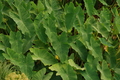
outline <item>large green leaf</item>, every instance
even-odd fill
[[[110,10],[108,8],[104,8],[103,6],[103,9],[100,14],[100,20],[99,18],[101,25],[102,23],[103,27],[105,27],[109,33],[111,30],[111,20],[112,16]]]
[[[59,6],[59,2],[55,0],[49,0],[50,5],[53,11],[55,12],[56,10],[56,13],[60,11],[57,11],[62,7]]]
[[[56,53],[59,57],[61,62],[63,62],[67,60],[68,58],[69,45],[68,45],[67,41],[67,37],[66,33],[63,33],[59,36],[55,36],[53,33],[52,35],[51,39],[52,37],[52,45],[56,52]]]
[[[86,61],[87,55],[87,53],[88,55],[87,50],[83,44],[78,40],[76,41],[76,45],[72,43],[70,43],[70,46],[77,52],[78,52],[79,55],[83,61]]]
[[[29,54],[25,58],[26,58],[21,60],[23,62],[22,65],[19,65],[19,66],[22,72],[25,73],[28,77],[31,78],[33,74],[33,67],[34,67],[34,62],[30,54]],[[23,60],[23,61],[22,60]]]
[[[97,40],[96,40],[92,37],[91,36],[90,45],[89,47],[88,45],[89,50],[91,50],[91,54],[96,58],[100,58],[98,59],[101,60],[103,59],[102,53],[102,50],[100,46],[100,45]]]
[[[99,38],[100,42],[104,45],[109,47],[113,47],[110,42],[107,41],[103,38]]]
[[[45,18],[43,18],[41,13],[39,13],[35,19],[34,24],[36,25],[35,28],[36,33],[38,37],[42,42],[46,43],[47,41],[47,35],[45,33],[45,28],[43,27],[42,20]]]
[[[75,4],[71,3],[70,4],[65,6],[65,11],[66,13],[65,18],[65,22],[68,33],[69,32],[72,30],[73,24],[76,18],[76,16],[75,18],[76,14],[78,11],[74,5]]]
[[[77,8],[78,14],[76,14],[76,19],[74,23],[76,29],[79,29],[80,25],[81,26],[81,28],[84,23],[85,17],[84,12],[81,7],[82,6],[78,6]]]
[[[86,9],[87,12],[89,16],[91,16],[95,14],[95,11],[94,4],[93,0],[84,0],[85,5]]]
[[[32,76],[33,72],[32,72],[34,64],[34,62],[31,57],[29,53],[26,58],[23,54],[21,54],[17,53],[12,50],[13,49],[7,48],[7,53],[3,53],[3,55],[6,59],[10,60],[13,64],[19,66],[21,71],[26,74],[29,78]]]
[[[84,80],[100,80],[98,76],[96,65],[97,65],[99,59],[98,58],[94,58],[91,54],[88,54],[87,61],[84,66],[85,70],[84,71],[80,71],[82,76],[86,79]],[[93,75],[94,75],[94,76],[93,77]]]
[[[117,53],[118,51],[113,47],[107,47],[106,49],[106,53],[104,54],[106,59],[107,63],[109,63],[109,67],[113,69],[116,68],[117,64],[119,65],[119,62],[117,62],[117,56],[119,59],[119,55]],[[114,71],[115,71],[115,70],[114,69]]]
[[[100,80],[97,73],[97,69],[91,64],[89,63],[87,63],[85,64],[86,76],[88,76],[90,80]]]
[[[119,14],[117,8],[118,7],[115,7],[111,9],[113,16],[119,16]]]
[[[38,0],[38,1],[39,2],[35,3],[32,1],[30,1],[31,7],[31,12],[35,13],[39,14],[38,13],[42,12],[45,8],[42,2],[40,1],[42,0]]]
[[[32,21],[30,17],[29,10],[29,4],[25,4],[24,2],[17,3],[16,1],[16,7],[18,11],[18,13],[12,12],[9,13],[10,17],[15,21],[19,30],[22,30],[20,31],[24,34],[27,33],[31,36],[34,35],[34,26]]]
[[[120,6],[120,0],[116,0],[119,6]]]
[[[52,46],[54,49],[56,53],[59,57],[61,62],[63,62],[67,60],[68,56],[69,46],[67,40],[68,42],[67,35],[65,32],[61,33],[62,34],[58,36],[57,33],[57,32],[54,19],[55,19],[51,14],[50,17],[47,19],[49,20],[44,22],[47,24],[44,24],[44,28],[46,29],[46,33],[50,41]]]
[[[108,6],[108,4],[104,1],[106,0],[99,0],[102,4]]]
[[[48,13],[51,13],[53,10],[51,6],[50,5],[49,1],[45,0],[45,5],[47,9]]]
[[[42,2],[40,1],[42,0],[38,0],[37,4],[37,8],[38,12],[43,11],[45,8]]]
[[[102,65],[98,64],[97,67],[98,71],[99,70],[101,74],[101,79],[106,80],[111,80],[112,78],[111,72],[109,68],[108,69],[108,65],[106,61],[104,59],[102,62]]]
[[[5,49],[8,47],[10,48],[11,46],[9,40],[9,36],[1,34],[0,35],[0,40],[1,38],[0,42],[1,40],[3,44]]]
[[[32,48],[29,50],[33,53],[32,58],[35,60],[41,60],[42,61],[44,65],[51,65],[57,63],[57,61],[53,55],[48,52],[48,51],[44,49]]]
[[[55,64],[48,68],[51,69],[53,71],[57,71],[57,74],[55,75],[60,75],[61,76],[63,80],[77,80],[77,74],[76,76],[75,72],[71,66],[67,64],[62,64],[59,63]]]
[[[20,32],[15,32],[17,33],[13,32],[10,32],[9,40],[11,45],[11,49],[17,53],[22,53],[23,49],[23,43],[21,38],[22,36]]]
[[[46,74],[46,69],[44,68],[40,70],[32,77],[32,80],[50,80],[51,77],[53,73],[51,72]]]
[[[27,36],[29,35],[27,33],[25,36],[24,34],[23,43],[23,53],[25,53],[32,47],[34,39],[35,39],[36,35],[34,35],[31,37]]]
[[[75,63],[72,59],[69,59],[68,61],[71,66],[78,70],[85,70],[85,68],[82,68],[76,64]]]

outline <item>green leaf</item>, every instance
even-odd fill
[[[113,47],[110,43],[103,38],[98,38],[103,45],[104,43],[104,45],[109,47]]]
[[[49,24],[47,25],[48,24],[45,25],[44,23],[44,27],[46,30],[46,34],[48,37],[50,41],[52,46],[54,49],[56,53],[59,57],[61,62],[63,62],[67,60],[68,59],[68,55],[69,47],[67,40],[68,42],[67,37],[67,35],[64,31],[62,34],[58,36],[57,33],[54,19],[56,19],[52,17],[54,16],[51,15],[48,21],[45,22]]]
[[[42,2],[40,1],[42,0],[38,0],[37,5],[38,12],[43,11],[45,8]]]
[[[37,9],[37,5],[32,1],[29,3],[31,4],[31,8],[36,9]]]
[[[74,71],[72,67],[71,66],[67,64],[62,64],[59,63],[55,64],[48,68],[51,69],[53,71],[57,71],[57,74],[55,75],[60,75],[61,76],[63,80],[77,80],[77,76]]]
[[[103,6],[103,9],[100,14],[100,20],[99,18],[101,25],[102,23],[103,27],[105,27],[109,33],[111,30],[111,20],[112,16],[110,10],[108,8],[104,8]]]
[[[20,32],[16,32],[16,33],[11,31],[10,33],[9,40],[11,45],[11,49],[17,53],[22,53],[23,49],[23,43],[21,38],[22,36]]]
[[[88,15],[91,16],[95,14],[95,11],[94,4],[93,0],[84,0],[85,5]]]
[[[83,25],[84,23],[85,17],[84,12],[81,7],[82,6],[78,6],[77,9],[79,11],[77,15],[76,16],[77,22],[78,20],[79,25],[77,24],[75,24],[77,26],[78,25],[78,27]],[[75,22],[76,22],[75,20],[74,24]]]
[[[34,64],[34,62],[31,57],[29,53],[26,58],[23,54],[19,54],[13,51],[12,49],[8,48],[7,49],[7,54],[4,53],[3,55],[6,59],[10,60],[13,64],[19,66],[21,71],[26,74],[29,78],[32,76],[33,72],[32,72]]]
[[[35,39],[36,35],[34,35],[31,37],[27,36],[29,35],[28,34],[24,35],[23,44],[23,51],[21,52],[25,53],[32,47],[34,39]]]
[[[53,73],[51,72],[52,73],[47,73],[46,75],[46,69],[44,68],[40,70],[32,77],[32,80],[50,80],[51,77]]]
[[[53,33],[52,38],[52,43],[54,50],[55,48],[56,53],[59,57],[61,62],[63,62],[67,60],[68,58],[69,45],[67,43],[67,37],[66,33],[63,33],[59,36],[55,36]]]
[[[45,28],[43,26],[42,21],[43,17],[42,19],[42,15],[43,14],[39,13],[36,18],[34,22],[35,26],[35,30],[38,37],[42,42],[46,43],[47,41],[47,35],[45,33]]]
[[[115,7],[111,9],[112,12],[114,16],[119,16],[119,14],[117,8],[118,7]]]
[[[1,41],[0,43],[0,50],[4,51],[5,53],[5,47]]]
[[[80,57],[83,61],[86,61],[87,55],[87,53],[88,55],[87,50],[83,44],[78,40],[76,41],[76,45],[72,43],[70,43],[70,45],[77,53],[78,51],[78,53]]]
[[[56,53],[59,57],[61,62],[63,62],[67,60],[68,58],[68,54],[69,48],[67,34],[65,32],[61,33],[62,34],[58,36],[57,33],[54,19],[56,19],[52,16],[54,15],[50,15],[50,18],[49,16],[48,21],[44,21],[47,23],[43,25],[45,26],[44,27],[46,30],[46,34],[48,37],[52,46]]]
[[[10,49],[11,46],[9,42],[9,36],[1,34],[0,33],[0,38],[5,48],[5,50],[8,46]]]
[[[68,33],[69,32],[72,30],[73,24],[75,20],[75,16],[74,13],[69,13],[65,15],[65,22]]]
[[[98,64],[97,67],[98,71],[99,70],[101,74],[101,79],[104,80],[111,80],[112,78],[111,72],[109,68],[108,69],[108,65],[106,61],[104,59],[102,62],[102,65]]]
[[[105,55],[107,63],[109,63],[109,67],[113,69],[115,69],[118,63],[119,65],[119,62],[117,62],[117,55],[118,57],[120,56],[116,53],[119,52],[113,47],[109,47],[105,50],[108,50],[106,52],[108,53],[105,53]]]
[[[102,50],[99,43],[96,41],[98,40],[96,40],[92,37],[91,36],[90,43],[91,46],[89,46],[89,50],[90,49],[92,53],[91,53],[95,58],[99,58],[99,60],[102,60],[103,59],[102,54]]]
[[[57,63],[57,61],[53,55],[48,52],[48,51],[44,49],[32,48],[29,50],[34,54],[32,56],[33,60],[41,60],[42,61],[44,65],[51,65]]]
[[[116,16],[114,19],[115,26],[116,28],[116,32],[117,30],[120,34],[120,26],[119,28],[120,24],[120,16]]]
[[[102,4],[108,6],[108,4],[103,0],[99,0]]]
[[[49,14],[53,11],[52,7],[50,5],[49,1],[47,1],[45,0],[45,5]]]
[[[97,22],[96,21],[95,25],[92,26],[93,28],[105,38],[107,39],[109,35],[109,32],[107,30],[101,23]]]
[[[90,63],[85,63],[85,72],[83,72],[81,73],[86,80],[100,80],[97,73],[97,69]]]
[[[49,0],[50,5],[52,9],[55,13],[60,12],[58,10],[62,9],[61,8],[59,2],[55,0]]]
[[[32,59],[31,55],[29,53],[25,58],[25,60],[23,59],[20,61],[24,60],[22,65],[19,65],[20,68],[23,73],[24,73],[29,77],[27,78],[31,78],[33,74],[33,70],[32,72],[34,65],[34,61]]]
[[[69,59],[68,61],[71,66],[78,70],[85,70],[85,68],[82,68],[76,64],[75,63],[72,59]]]
[[[94,28],[93,29],[99,33],[104,37],[107,39],[109,35],[109,30],[108,32],[109,28],[105,27],[105,25],[104,25],[100,22],[96,20],[92,15],[91,17],[87,18],[86,24],[90,24],[88,25]],[[108,30],[107,31],[107,29],[108,29]]]
[[[76,17],[76,10],[77,10],[72,2],[70,4],[65,6],[65,13],[66,11],[65,20],[65,24],[68,32],[70,32],[72,30],[73,24],[76,18],[75,15]]]
[[[46,74],[43,79],[44,80],[50,80],[51,76],[52,78],[53,72],[49,72],[51,73]]]
[[[28,5],[23,2],[19,3],[18,2],[18,6],[16,3],[17,7],[16,5],[18,12],[19,13],[11,12],[9,13],[10,17],[14,20],[17,25],[18,29],[22,31],[23,35],[24,34],[28,33],[31,37],[32,36],[35,34],[34,27],[33,23],[30,17],[29,10],[29,5]]]
[[[116,68],[114,69],[115,73],[116,73],[120,75],[120,68]]]
[[[116,0],[119,6],[120,8],[120,0]]]

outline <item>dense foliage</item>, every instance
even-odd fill
[[[120,0],[71,0],[73,1],[67,0],[11,0],[0,0],[0,58],[1,61],[5,61],[12,64],[8,69],[13,66],[18,66],[13,69],[18,71],[10,73],[20,78],[13,79],[11,80],[15,80],[24,79],[21,77],[24,73],[25,80],[40,80],[120,80],[120,22]],[[11,77],[10,74],[5,77]],[[1,77],[4,74],[0,74]],[[8,80],[8,78],[5,79]]]

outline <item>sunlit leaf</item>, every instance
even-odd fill
[[[88,15],[91,16],[96,13],[95,12],[94,4],[93,0],[84,0],[85,5]]]
[[[102,4],[108,6],[108,4],[103,0],[99,0]]]
[[[35,60],[40,60],[44,63],[43,64],[47,65],[51,65],[57,63],[57,61],[52,54],[51,54],[46,50],[44,49],[32,48],[29,50],[33,53],[32,58]]]
[[[86,80],[100,80],[97,73],[97,69],[91,64],[90,63],[86,63],[85,66],[85,72],[82,72],[82,74]],[[94,75],[94,76],[93,77],[93,75]]]
[[[100,42],[106,46],[111,47],[113,47],[110,43],[103,38],[99,38]]]
[[[11,47],[16,53],[22,53],[23,49],[23,43],[21,37],[22,37],[20,32],[14,33],[15,32],[11,32],[9,37],[10,41]]]
[[[120,0],[116,0],[119,6],[120,6]]]
[[[44,68],[40,70],[32,77],[32,80],[49,80],[51,78],[52,74],[52,72],[47,74],[44,73],[46,73],[46,69]]]
[[[78,51],[78,54],[84,62],[85,61],[86,61],[87,56],[88,52],[87,54],[87,49],[85,47],[81,42],[77,40],[76,43],[76,45],[72,43],[70,43],[70,45],[77,53]]]
[[[75,72],[71,66],[67,64],[62,64],[59,63],[55,64],[48,68],[51,69],[53,71],[57,71],[57,74],[55,75],[60,75],[61,76],[63,80],[77,80],[77,74],[76,76]]]
[[[11,18],[16,22],[18,29],[20,29],[24,35],[25,34],[28,33],[31,36],[34,35],[35,32],[34,32],[34,26],[32,20],[30,19],[29,8],[28,7],[29,7],[29,5],[25,5],[25,3],[22,2],[21,3],[19,3],[19,5],[17,6],[18,14],[17,13],[11,12],[9,14]],[[25,6],[24,6],[25,5]]]
[[[105,80],[108,79],[106,80],[111,80],[112,78],[112,77],[109,67],[108,69],[108,65],[106,61],[104,60],[102,61],[102,65],[99,65],[98,63],[97,68],[100,72],[101,74],[101,79]]]
[[[76,64],[75,63],[72,59],[69,59],[68,61],[71,66],[78,70],[85,70],[85,68],[82,68]]]

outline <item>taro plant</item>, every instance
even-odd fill
[[[0,15],[0,28],[1,32],[0,37],[1,44],[0,42],[1,57],[6,59],[15,65],[19,66],[21,72],[25,74],[30,80],[119,80],[120,72],[119,74],[120,67],[119,63],[120,63],[119,57],[120,53],[119,35],[120,33],[119,22],[120,18],[119,11],[120,4],[119,0],[116,0],[111,6],[107,0],[83,0],[82,3],[77,3],[76,1],[76,6],[72,1],[68,4],[61,8],[57,0],[38,0],[36,4],[32,1],[26,0],[1,0],[0,5],[1,3],[0,10],[1,10]],[[98,2],[102,5],[99,9],[95,7]],[[85,4],[82,8],[80,4]]]

